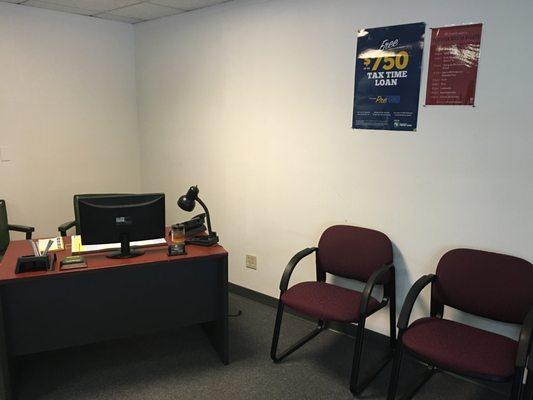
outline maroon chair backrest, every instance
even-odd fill
[[[366,282],[375,271],[383,265],[393,263],[393,253],[391,241],[384,233],[374,230],[359,227],[343,225],[337,225],[328,228],[323,233],[318,243],[317,264],[321,270],[334,275]],[[387,283],[391,277],[388,273],[379,283]]]
[[[533,305],[533,265],[527,261],[513,256],[472,249],[455,249],[448,252],[440,259],[437,269],[437,279],[433,287],[432,295],[435,301],[469,313],[509,323],[522,324],[527,313]]]

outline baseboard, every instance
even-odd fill
[[[255,301],[262,304],[273,307],[277,307],[278,299],[273,297],[253,290],[230,282],[228,284],[228,288],[230,292],[238,295]]]

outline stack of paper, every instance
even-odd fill
[[[49,252],[55,251],[64,250],[64,243],[62,237],[55,237],[57,238],[39,239],[38,242],[37,246],[40,253],[44,253],[45,250],[50,240],[52,240],[52,244],[48,251]]]
[[[91,245],[82,245],[81,235],[75,235],[71,237],[72,250],[72,254],[82,253],[103,251],[119,249],[122,247],[120,243],[105,244]],[[137,241],[130,242],[130,247],[143,247],[163,245],[167,244],[165,237],[160,239]]]

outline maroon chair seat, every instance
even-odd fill
[[[323,282],[305,282],[296,284],[281,295],[281,301],[286,305],[297,311],[315,318],[319,320],[345,322],[353,322],[359,320],[360,314],[360,306],[362,293],[357,291],[348,289]],[[370,314],[377,310],[380,306],[380,302],[371,296],[368,303],[367,313]]]
[[[405,347],[423,359],[430,360],[441,367],[476,377],[499,377],[503,380],[509,380],[515,373],[515,364],[518,342],[507,337],[449,320],[437,318],[423,318],[414,322],[405,332],[402,338]]]

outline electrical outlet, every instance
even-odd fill
[[[11,155],[8,147],[6,146],[0,146],[0,162],[2,162],[9,163],[11,160]]]
[[[257,258],[256,256],[247,254],[246,257],[246,267],[252,269],[257,270]]]

